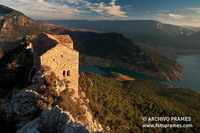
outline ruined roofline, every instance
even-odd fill
[[[71,48],[67,46],[62,44],[61,42],[60,45],[66,46],[68,48],[74,52],[80,53],[78,51]]]
[[[51,35],[46,33],[46,35],[49,35],[54,37],[59,43],[60,44],[64,46],[65,46],[71,50],[75,52],[76,52],[80,53],[78,51],[66,45],[64,45],[66,44],[62,42],[57,38],[60,36],[66,36],[66,38],[70,39],[70,40],[73,46],[73,42],[70,36],[68,35]]]
[[[69,39],[70,39],[71,42],[68,43],[72,43],[73,46],[73,42],[70,36],[68,35],[53,35],[46,33],[43,32],[41,35],[43,34],[47,36],[53,40],[57,41],[59,43],[56,45],[60,44],[66,47],[75,52],[78,52],[79,54],[79,52],[70,47],[64,44],[68,44],[64,42],[62,42],[60,41],[59,36],[63,36],[64,38],[64,36]]]

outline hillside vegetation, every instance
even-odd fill
[[[94,115],[106,129],[107,126],[109,126],[112,132],[147,132],[161,132],[173,133],[182,132],[186,133],[193,132],[200,132],[200,95],[196,92],[189,89],[179,88],[172,88],[168,86],[156,81],[146,80],[140,80],[124,82],[119,82],[115,80],[104,77],[97,74],[91,73],[81,73],[79,82],[82,89],[86,94],[87,98],[89,98],[90,102],[89,104],[94,113]],[[146,129],[142,127],[142,124],[153,123],[156,122],[143,122],[141,117],[170,117],[173,116],[192,116],[192,122],[159,122],[163,124],[167,123],[186,124],[193,124],[194,128],[148,128]]]
[[[86,93],[86,98],[90,100],[89,105],[91,109],[93,114],[103,126],[107,131],[110,127],[111,132],[200,132],[200,120],[199,116],[200,100],[200,94],[188,89],[184,89],[172,88],[156,81],[146,80],[141,80],[121,82],[92,73],[81,73],[80,76],[79,83],[81,88],[79,93],[83,92],[82,91]],[[0,84],[1,98],[9,98],[15,93],[19,90],[29,85],[28,80],[28,74],[32,66],[33,60],[28,50],[24,50],[30,38],[28,36],[19,47],[8,53],[1,59],[0,72]],[[181,128],[175,129],[166,128],[166,129],[161,128],[157,129],[145,129],[141,127],[143,123],[142,118],[144,115],[145,117],[152,116],[192,116],[192,122],[186,122],[194,124],[194,128],[189,128],[185,129]],[[37,105],[38,105],[41,110],[50,106],[46,103],[51,103],[53,106],[57,101],[38,101]],[[2,115],[0,116],[4,122],[7,121],[9,126],[9,124],[13,126],[13,123],[11,118],[6,119],[5,113],[3,111]],[[63,98],[62,105],[66,107],[65,103],[68,98]],[[44,91],[45,94],[49,94],[52,93],[45,90]],[[72,109],[76,114],[76,110]]]
[[[154,64],[157,69],[161,72],[170,80],[170,77],[174,78],[173,80],[175,81],[179,79],[182,79],[182,75],[181,75],[183,67],[184,67],[181,63],[177,62],[175,58],[176,58],[176,57],[159,51],[154,49],[145,47],[141,47],[146,53],[147,55],[151,56],[153,64]],[[175,74],[176,74],[176,76],[171,76]],[[180,73],[177,73],[178,72]]]
[[[21,89],[28,85],[28,79],[29,73],[33,65],[33,57],[29,50],[26,49],[26,47],[31,40],[35,38],[34,34],[33,36],[25,36],[23,40],[18,47],[7,53],[0,61],[0,98],[4,97],[9,96],[13,93],[19,89]]]

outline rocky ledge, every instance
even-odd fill
[[[31,85],[23,89],[12,95],[11,99],[6,101],[7,100],[1,100],[1,102],[0,107],[5,109],[7,116],[14,116],[14,120],[18,121],[16,125],[18,129],[16,133],[35,133],[46,132],[55,133],[53,132],[60,133],[74,133],[79,132],[83,133],[96,132],[102,132],[104,131],[101,125],[94,118],[90,112],[88,107],[86,103],[80,98],[75,99],[72,97],[68,97],[75,103],[74,106],[78,107],[75,109],[80,110],[81,110],[82,118],[84,118],[85,119],[80,119],[76,116],[77,117],[72,116],[71,112],[69,111],[65,111],[60,107],[57,104],[53,107],[49,107],[43,110],[38,109],[37,102],[40,101],[46,100],[50,98],[49,95],[44,95],[41,91],[41,86],[44,84],[40,83],[44,80],[39,80],[38,82]],[[67,101],[66,100],[66,104],[71,104]],[[77,103],[79,103],[79,106],[75,105]],[[43,76],[41,75],[40,79]],[[57,92],[56,89],[55,92]]]

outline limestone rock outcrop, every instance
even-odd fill
[[[13,42],[19,39],[22,39],[23,36],[27,34],[36,34],[46,31],[49,27],[40,22],[35,21],[30,18],[26,17],[23,13],[20,12],[10,8],[2,5],[0,3],[0,43],[10,41],[8,42]]]
[[[32,121],[28,123],[23,127],[16,132],[19,133],[39,133],[42,131],[53,133],[55,132],[58,133],[75,133],[79,132],[84,133],[89,133],[89,129],[88,131],[85,126],[81,125],[81,124],[76,122],[70,113],[68,112],[63,111],[62,109],[57,106],[56,106],[51,110],[43,110],[43,111],[39,117]]]
[[[5,108],[8,116],[15,116],[15,118],[18,122],[17,125],[17,129],[18,127],[17,133],[40,133],[44,131],[47,132],[53,133],[55,132],[60,133],[64,132],[65,133],[73,133],[80,132],[84,133],[93,132],[103,132],[103,128],[102,127],[93,117],[89,111],[88,107],[86,106],[84,102],[83,101],[80,107],[81,108],[82,108],[84,112],[84,120],[77,120],[79,119],[73,117],[70,112],[66,111],[64,111],[57,105],[52,109],[48,109],[44,110],[40,113],[38,112],[38,108],[36,107],[36,103],[38,100],[42,100],[48,98],[41,94],[40,93],[40,89],[41,83],[37,83],[29,86],[17,92],[17,93],[13,95],[9,102],[10,103],[3,101],[1,103],[1,107]],[[77,100],[82,101],[81,99],[77,99]]]

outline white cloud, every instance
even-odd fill
[[[85,0],[66,0],[70,3],[75,3],[76,5],[80,5],[84,7],[85,8],[91,9],[90,10],[95,12],[101,15],[109,16],[118,17],[127,17],[126,14],[127,13],[121,10],[121,6],[120,5],[116,5],[116,1],[118,0],[111,0],[110,3],[106,4],[105,2],[96,3],[92,3]]]
[[[184,16],[176,14],[169,13],[168,16],[173,18],[176,19],[182,19]]]
[[[195,12],[200,13],[200,8],[187,8],[190,10],[197,11]]]
[[[90,6],[90,9],[100,14],[110,15],[116,17],[127,17],[126,14],[127,13],[121,10],[121,6],[117,5],[116,4],[116,0],[111,0],[111,1],[110,3],[106,5],[104,2],[96,3],[96,5],[94,5]]]
[[[86,0],[53,0],[49,1],[41,0],[0,0],[0,3],[8,6],[15,9],[20,11],[31,17],[35,19],[75,19],[79,18],[79,14],[83,13],[87,13],[91,11],[95,12],[105,17],[110,17],[114,18],[118,17],[119,18],[123,18],[127,17],[125,12],[121,10],[121,6],[120,5],[116,5],[116,0],[111,0],[108,4],[104,3],[106,2],[92,3]],[[70,4],[64,4],[64,2],[68,2]]]
[[[35,19],[50,19],[48,18],[55,19],[66,19],[75,18],[74,15],[82,13],[86,13],[85,12],[72,7],[67,6],[69,5],[62,4],[62,5],[53,1],[48,2],[43,0],[5,0],[0,0],[0,3],[3,4],[5,3],[6,5],[11,7],[24,13],[29,16],[34,18]]]
[[[177,19],[181,19],[185,17],[187,16],[185,16],[171,13],[168,14],[158,13],[157,16],[166,18],[170,17],[171,18]]]

